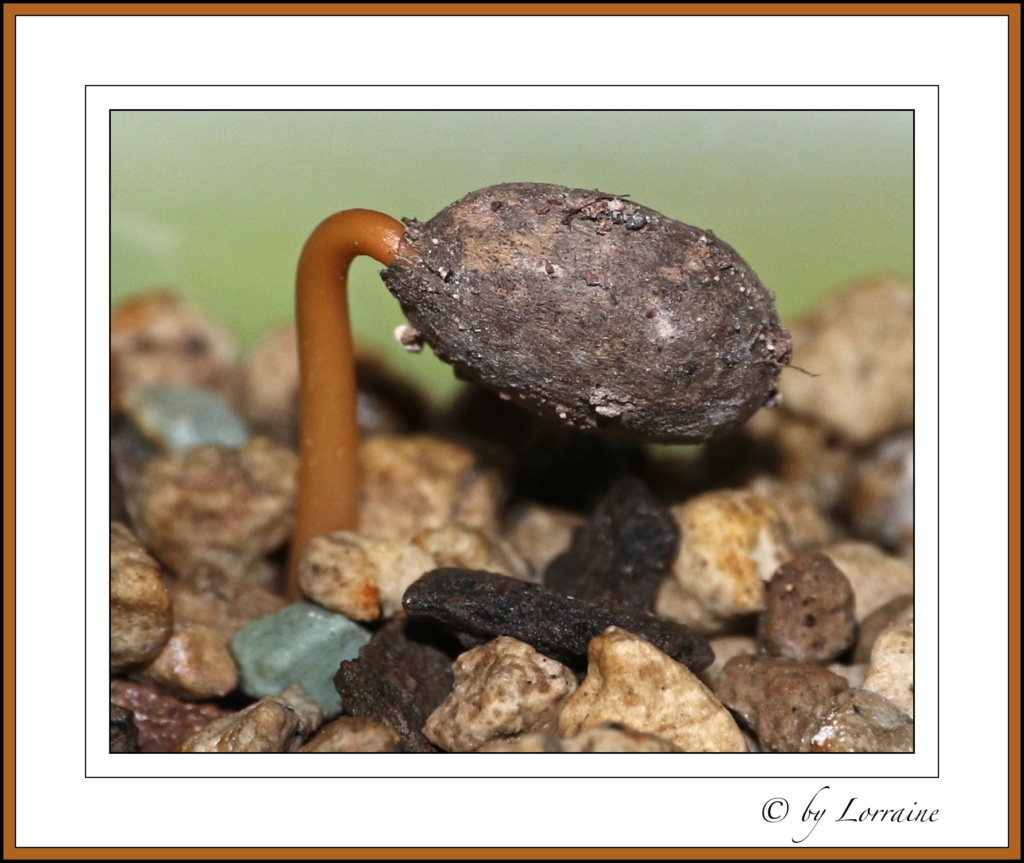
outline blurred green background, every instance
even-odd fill
[[[791,320],[824,294],[862,275],[888,270],[912,279],[913,115],[908,111],[781,111],[777,112],[607,111],[379,111],[115,111],[111,118],[111,301],[157,286],[174,286],[235,332],[245,351],[271,326],[292,319],[294,268],[304,240],[320,220],[339,210],[358,206],[425,220],[471,190],[516,179],[622,193],[675,219],[712,230],[736,248],[775,294],[784,320]],[[373,346],[402,373],[442,394],[457,386],[449,368],[428,354],[408,355],[394,344],[391,331],[405,318],[377,275],[381,265],[364,257],[355,263],[350,284],[352,313],[358,339]]]

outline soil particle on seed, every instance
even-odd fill
[[[575,535],[571,548],[553,561],[544,573],[543,582],[547,587],[584,600],[616,603],[643,611],[650,611],[660,583],[674,560],[678,544],[679,530],[676,522],[667,510],[658,504],[641,481],[625,478],[615,485],[583,528]]]
[[[409,614],[428,617],[453,630],[487,638],[506,635],[531,645],[537,650],[574,668],[580,667],[591,639],[598,636],[609,626],[618,626],[648,640],[660,650],[697,672],[712,663],[713,654],[706,641],[686,626],[663,620],[629,607],[608,603],[589,602],[565,595],[541,586],[494,573],[448,568],[427,573],[407,589],[402,605]]]
[[[381,276],[425,341],[465,379],[479,381],[542,413],[581,428],[609,428],[667,441],[696,442],[741,423],[775,397],[779,370],[790,360],[790,334],[780,326],[772,296],[736,251],[708,231],[673,220],[622,196],[546,184],[508,183],[472,192],[425,223],[409,220],[398,254]]]

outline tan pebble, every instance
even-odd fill
[[[826,297],[807,317],[791,326],[794,360],[819,377],[800,374],[783,375],[779,382],[785,411],[821,424],[855,444],[867,444],[913,423],[913,287],[902,279],[882,276],[860,281]]]
[[[497,472],[481,463],[480,456],[470,448],[429,435],[378,435],[362,442],[360,451],[363,485],[359,533],[376,538],[409,540],[424,530],[458,522],[497,534],[500,529],[500,514],[505,492]]]
[[[281,695],[268,697],[238,712],[219,720],[215,720],[180,744],[175,752],[292,752],[297,750],[303,742],[323,721],[322,710],[297,685],[288,688]]]
[[[844,508],[856,533],[879,543],[889,549],[901,552],[912,549],[914,534],[914,488],[913,461],[914,441],[912,432],[906,432],[886,439],[857,461]]]
[[[281,596],[257,585],[247,585],[229,581],[220,575],[195,582],[177,582],[170,586],[170,590],[174,611],[176,629],[196,625],[209,627],[217,632],[226,643],[243,625],[281,611],[289,603]]]
[[[434,558],[437,567],[453,567],[493,572],[525,580],[531,580],[531,568],[507,542],[481,529],[461,524],[450,524],[437,528],[430,528],[416,535],[412,543]]]
[[[680,547],[672,567],[672,573],[682,587],[693,596],[708,615],[722,618],[752,613],[763,609],[765,583],[782,563],[792,557],[793,551],[785,524],[775,505],[767,498],[749,491],[727,490],[703,494],[671,509],[682,531]]]
[[[877,638],[871,653],[871,662],[863,683],[863,689],[875,692],[885,697],[910,716],[914,717],[914,626],[912,622],[901,626],[886,629]]]
[[[736,656],[751,655],[758,653],[756,640],[753,636],[745,634],[727,634],[710,638],[709,642],[715,655],[714,663],[698,675],[705,684],[714,691],[718,679],[729,660]]]
[[[543,573],[554,558],[566,551],[570,547],[575,531],[585,523],[585,519],[578,514],[538,504],[521,505],[509,517],[506,535],[510,543],[529,564],[538,576]]]
[[[792,482],[784,482],[769,476],[761,476],[748,483],[746,489],[773,501],[785,524],[790,541],[795,550],[802,551],[815,550],[839,538],[837,529],[826,517],[816,502],[815,497],[805,485]]]
[[[726,708],[696,676],[645,640],[617,627],[609,627],[602,635],[591,640],[588,650],[588,673],[580,687],[564,706],[559,719],[559,729],[563,735],[573,735],[589,727],[605,722],[615,722],[669,740],[685,751],[747,752],[747,748],[740,730]]]
[[[503,636],[460,654],[453,667],[455,678],[451,694],[429,717],[423,729],[424,735],[437,746],[452,752],[474,751],[487,741],[536,731],[551,730],[557,727],[558,715],[566,698],[576,690],[576,679],[570,670],[556,661],[539,653],[530,646],[513,638]]]
[[[367,622],[390,617],[401,608],[401,599],[407,587],[437,565],[432,556],[406,541],[376,539],[349,532],[338,532],[313,538],[307,545],[299,566],[300,585],[307,597],[329,610],[341,613],[356,621]]]
[[[150,660],[157,655],[171,634],[173,622],[171,598],[161,578],[159,565],[138,542],[126,526],[112,521],[110,531],[110,658],[111,672],[115,673]]]
[[[234,369],[236,350],[234,339],[227,330],[211,321],[191,303],[170,290],[156,290],[134,296],[117,305],[111,313],[111,352],[115,355],[119,389],[122,395],[137,387],[150,385],[195,386],[214,389],[231,398],[235,386]]]
[[[787,483],[804,489],[821,512],[832,512],[843,502],[855,467],[856,453],[848,444],[820,424],[777,412],[761,412],[778,414],[778,423],[772,430],[768,442],[776,455],[778,475]]]
[[[528,734],[516,739],[492,741],[480,747],[479,752],[519,752],[523,753],[550,752],[585,752],[608,753],[643,752],[679,752],[684,751],[672,742],[651,734],[644,733],[616,723],[601,723],[570,737],[562,738],[543,733]]]
[[[155,659],[136,675],[139,679],[155,684],[176,697],[186,700],[202,700],[226,695],[234,690],[238,683],[236,665],[223,636],[211,628],[204,626],[192,626],[176,630]]]
[[[709,637],[744,629],[751,629],[754,624],[754,612],[744,616],[715,614],[702,604],[701,599],[692,591],[680,585],[675,576],[670,574],[659,585],[652,610],[656,616],[688,626],[696,632]]]
[[[274,329],[261,340],[247,357],[243,365],[241,386],[243,411],[255,432],[265,435],[276,442],[293,448],[297,445],[298,429],[299,370],[296,328],[293,324]]]
[[[715,691],[722,702],[737,714],[757,735],[761,750],[771,752],[791,752],[800,751],[808,723],[815,721],[815,711],[820,702],[847,689],[847,681],[817,665],[761,655],[741,655],[730,660],[719,677]]]
[[[825,668],[832,673],[842,677],[846,680],[850,688],[860,688],[867,672],[868,667],[865,663],[847,664],[836,662],[828,664]]]
[[[817,704],[812,721],[807,723],[800,751],[819,752],[912,752],[914,747],[914,719],[880,694],[861,689],[852,689]]]
[[[379,718],[343,716],[322,726],[310,740],[297,751],[307,753],[327,753],[360,752],[383,753],[394,752],[400,738],[392,726],[385,720]]]
[[[870,614],[897,597],[913,593],[913,568],[906,560],[890,555],[871,543],[850,540],[826,546],[823,550],[844,574],[852,585],[855,596],[855,613],[858,621],[862,621]]]
[[[912,623],[914,619],[914,603],[912,595],[902,595],[890,601],[874,611],[862,621],[853,657],[854,663],[869,663],[873,646],[878,636],[889,627]]]
[[[255,438],[239,450],[208,445],[148,460],[139,484],[129,492],[128,503],[143,543],[178,576],[193,579],[218,573],[231,580],[252,583],[273,573],[261,558],[283,544],[291,532],[294,514],[296,454],[263,438]]]

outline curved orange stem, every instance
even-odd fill
[[[348,309],[347,276],[352,259],[365,254],[388,266],[395,256],[406,226],[391,217],[373,210],[353,209],[336,213],[319,224],[306,242],[299,260],[296,284],[296,308],[300,369],[300,426],[298,487],[295,522],[285,594],[291,599],[299,599],[298,565],[307,542],[316,536],[340,530],[356,530],[359,516],[359,485],[357,395],[354,348]]]

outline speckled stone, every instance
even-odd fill
[[[861,687],[885,697],[910,716],[914,717],[914,623],[910,623],[886,629],[878,637],[872,650],[870,666]]]
[[[860,280],[828,296],[806,316],[792,325],[793,354],[801,365],[819,375],[788,374],[780,377],[779,388],[783,396],[783,411],[813,421],[856,445],[870,443],[913,422],[913,286],[901,279],[883,276]]]
[[[205,626],[186,626],[176,630],[155,659],[135,675],[139,678],[155,684],[167,692],[185,700],[203,700],[227,695],[235,689],[238,683],[237,669],[225,639],[212,628]]]
[[[559,718],[559,728],[563,735],[570,735],[603,722],[616,722],[663,738],[690,752],[748,752],[742,733],[725,707],[697,676],[643,639],[617,627],[609,627],[600,637],[592,639],[588,653],[589,663],[587,677],[566,703]]]
[[[528,563],[535,573],[543,573],[551,561],[570,546],[574,531],[584,523],[583,517],[575,513],[531,502],[520,505],[509,514],[506,536],[514,548]]]
[[[861,689],[851,689],[818,704],[805,727],[801,751],[820,752],[912,752],[914,745],[914,720],[883,696]]]
[[[534,731],[555,730],[562,704],[577,688],[575,676],[567,667],[539,653],[528,645],[509,637],[501,637],[460,654],[453,667],[455,677],[453,690],[444,703],[431,714],[423,730],[426,737],[441,748],[451,752],[473,751],[490,740],[511,737]]]
[[[212,388],[228,394],[234,388],[235,340],[226,329],[208,319],[197,307],[172,290],[155,290],[135,295],[118,304],[111,312],[111,353],[116,356],[117,389],[124,394],[139,386],[158,384],[177,386],[190,385]]]
[[[279,695],[265,698],[236,713],[210,723],[199,732],[182,742],[175,751],[180,752],[223,752],[246,753],[295,752],[321,723],[323,716],[316,702],[307,697],[300,686],[294,686]]]
[[[808,553],[799,556],[780,567],[767,585],[765,607],[758,620],[758,638],[760,646],[770,655],[781,656],[800,662],[826,663],[840,656],[855,640],[857,623],[854,614],[854,595],[849,581],[825,554]]]
[[[315,537],[307,543],[299,565],[300,586],[307,597],[322,606],[361,622],[371,622],[381,617],[388,618],[401,608],[401,600],[406,588],[425,572],[434,568],[435,562],[432,556],[407,541],[376,539],[352,532],[341,531]]]
[[[231,641],[231,650],[238,664],[241,689],[254,698],[279,694],[290,685],[298,683],[329,717],[341,711],[341,700],[333,684],[333,678],[341,661],[355,658],[371,637],[367,631],[346,617],[307,603],[296,603],[273,615],[246,625],[237,631]]]
[[[512,740],[496,740],[485,744],[476,751],[485,752],[551,753],[570,752],[623,753],[632,752],[683,752],[679,746],[656,735],[644,733],[620,724],[608,722],[590,727],[573,736],[562,738],[540,732],[528,734]]]
[[[129,491],[128,506],[143,544],[169,568],[183,578],[196,579],[214,571],[233,581],[252,583],[268,574],[259,567],[265,555],[281,546],[291,533],[296,485],[297,455],[262,438],[254,438],[239,450],[207,445],[147,460],[139,483]]]
[[[733,658],[726,665],[718,679],[715,691],[724,704],[736,713],[757,735],[761,749],[770,752],[792,752],[801,751],[808,722],[814,721],[816,706],[824,700],[847,689],[847,680],[815,664],[799,663],[783,658],[758,655],[742,655]]]
[[[874,644],[879,635],[890,627],[914,622],[914,600],[911,594],[897,597],[874,611],[863,620],[860,627],[856,646],[853,655],[853,663],[869,663]]]
[[[845,506],[851,524],[857,535],[873,540],[890,550],[900,553],[912,550],[914,534],[914,440],[912,430],[884,439],[869,453],[856,461]]]
[[[499,533],[504,489],[497,471],[482,462],[479,454],[471,448],[429,435],[380,435],[363,441],[359,451],[363,482],[361,497],[359,533],[377,538],[408,540],[424,530],[458,522],[495,533]]]
[[[126,526],[112,521],[110,531],[110,665],[113,673],[147,662],[157,655],[171,634],[173,622],[171,598],[161,578],[159,565],[138,542]]]
[[[914,578],[913,568],[907,561],[887,553],[872,543],[849,540],[829,545],[822,549],[850,581],[855,595],[855,613],[858,621],[862,621],[870,614],[897,597],[913,594]]]
[[[455,567],[495,572],[524,580],[531,580],[532,572],[530,567],[508,543],[499,537],[482,529],[458,523],[451,523],[440,527],[427,529],[413,537],[413,544],[431,556],[435,562],[434,567]]]
[[[710,688],[715,692],[717,683],[727,663],[736,656],[753,655],[758,653],[756,640],[752,635],[744,634],[727,634],[708,639],[715,656],[713,664],[699,673],[699,677]]]
[[[768,498],[749,491],[725,490],[703,494],[671,509],[679,524],[682,540],[671,570],[683,593],[693,597],[692,606],[679,606],[689,612],[690,619],[673,618],[705,634],[716,634],[723,631],[729,619],[761,611],[764,604],[764,584],[781,564],[793,556],[793,551],[786,526],[774,503]],[[655,606],[655,613],[668,617],[672,610],[661,596]]]
[[[361,752],[382,753],[398,751],[399,735],[387,721],[377,717],[360,717],[342,716],[323,726],[297,751],[307,753],[328,753]]]

